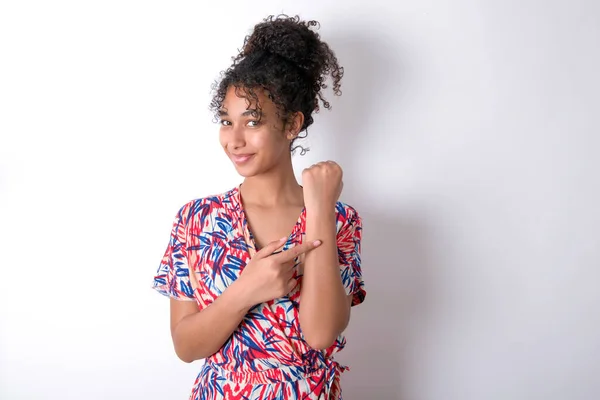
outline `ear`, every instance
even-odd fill
[[[304,116],[302,112],[298,111],[290,116],[285,126],[285,130],[286,138],[291,141],[297,137],[304,123]]]

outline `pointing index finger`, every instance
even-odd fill
[[[287,240],[287,236],[282,238],[276,241],[271,242],[261,249],[256,253],[256,257],[260,258],[264,258],[269,256],[273,254],[278,249],[284,245],[286,240]]]
[[[282,252],[274,256],[278,258],[282,262],[286,262],[292,260],[301,254],[309,251],[321,245],[321,240],[315,240],[315,241],[303,243],[294,247],[291,249]]]

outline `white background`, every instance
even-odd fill
[[[0,6],[0,399],[186,399],[200,364],[184,364],[174,356],[168,326],[168,300],[149,288],[165,248],[175,213],[186,201],[232,188],[240,180],[218,146],[217,128],[208,110],[211,83],[228,64],[252,26],[269,14],[283,12],[321,21],[321,36],[330,43],[346,70],[342,98],[332,99],[334,110],[321,113],[309,133],[310,154],[294,159],[298,170],[320,159],[336,159],[345,168],[345,201],[356,207],[364,218],[363,268],[368,292],[366,302],[354,310],[346,349],[339,359],[353,367],[343,378],[345,400],[377,399],[424,400],[595,400],[600,398],[600,156],[599,122],[600,100],[600,4],[592,0],[552,1],[357,1],[118,1],[3,1]]]

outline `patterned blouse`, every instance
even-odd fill
[[[220,350],[207,358],[194,384],[190,400],[227,400],[239,399],[252,400],[341,399],[340,374],[347,369],[336,362],[332,356],[343,348],[347,340],[341,334],[331,347],[322,351],[310,348],[303,336],[299,323],[300,286],[302,281],[302,269],[297,267],[294,277],[299,283],[288,295],[254,306]],[[181,207],[176,216],[167,248],[154,279],[153,288],[162,294],[180,300],[195,301],[201,310],[209,306],[238,277],[255,252],[256,248],[242,205],[239,186],[223,194],[193,200]],[[353,294],[352,306],[362,303],[366,294],[361,272],[361,244],[362,222],[356,210],[345,203],[337,202],[336,207],[338,255],[342,282],[348,295]],[[303,210],[282,249],[286,250],[301,243],[305,234],[306,214]],[[198,283],[196,291],[190,283],[190,273]],[[296,258],[296,266],[303,260]]]

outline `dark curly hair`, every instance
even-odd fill
[[[301,111],[304,116],[304,123],[300,130],[304,135],[297,138],[305,138],[307,129],[314,121],[311,113],[320,111],[319,100],[326,109],[330,109],[332,105],[323,97],[322,90],[327,88],[326,79],[331,75],[334,95],[341,95],[341,81],[344,70],[339,65],[334,53],[325,42],[321,41],[319,34],[309,28],[320,25],[315,21],[301,21],[299,16],[291,17],[280,15],[268,17],[255,26],[251,34],[245,38],[243,47],[237,56],[233,57],[233,64],[226,70],[221,73],[221,79],[212,86],[214,94],[210,106],[216,120],[228,89],[233,86],[240,97],[245,97],[249,105],[253,100],[260,110],[256,90],[264,89],[277,108],[280,118],[287,122],[292,114]],[[301,150],[301,155],[305,154],[308,149],[301,146],[295,146],[296,137],[290,145],[290,151]]]

